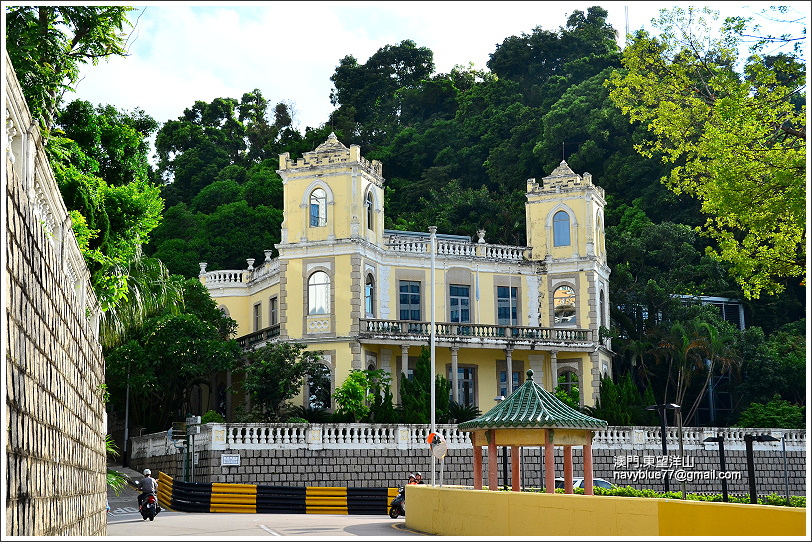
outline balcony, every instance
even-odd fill
[[[252,348],[260,343],[264,343],[272,340],[280,335],[280,324],[276,324],[255,332],[239,337],[236,339],[241,348],[246,349]]]
[[[591,329],[572,329],[532,327],[486,324],[437,322],[435,337],[438,342],[501,345],[509,343],[517,346],[526,345],[532,348],[537,344],[544,345],[557,345],[571,347],[593,348],[597,341]],[[428,341],[430,337],[431,323],[420,321],[361,319],[358,339],[363,342],[384,341],[390,340],[395,342],[412,341]]]
[[[593,349],[597,343],[594,331],[587,329],[568,329],[465,323],[436,322],[436,339],[441,344],[451,344],[489,347],[503,347],[509,343],[514,347],[558,346],[573,349]],[[378,342],[382,343],[401,344],[408,341],[426,343],[430,340],[431,323],[420,321],[361,319],[359,323],[358,341],[369,344]],[[238,344],[245,350],[273,340],[280,336],[280,325],[277,324],[237,338]]]

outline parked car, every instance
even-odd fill
[[[618,486],[614,484],[601,478],[593,478],[593,487],[598,487],[606,489],[611,489]],[[584,477],[573,477],[573,488],[584,488]],[[564,488],[564,478],[555,478],[555,488]]]

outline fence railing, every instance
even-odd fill
[[[593,331],[588,329],[568,329],[465,323],[436,322],[436,336],[441,337],[496,339],[528,340],[535,340],[561,342],[593,342]],[[361,335],[380,336],[429,336],[431,328],[431,322],[398,320],[360,319]]]
[[[217,450],[260,449],[401,449],[426,449],[430,425],[317,423],[309,424],[286,424],[210,423],[202,426],[200,434],[195,435],[195,448]],[[725,435],[725,450],[744,449],[744,434],[766,434],[776,437],[778,441],[753,443],[755,450],[782,450],[782,442],[788,451],[806,451],[806,431],[802,429],[760,429],[683,427],[683,450],[715,449],[719,444],[703,442],[704,438]],[[660,427],[608,427],[594,432],[593,448],[626,450],[661,449]],[[166,431],[132,438],[133,457],[154,457],[174,454],[177,450],[173,442],[167,439]],[[436,429],[446,440],[449,449],[462,449],[471,447],[468,433],[457,429],[457,424],[437,424]],[[679,445],[678,428],[667,427],[666,438],[669,453],[676,453]]]

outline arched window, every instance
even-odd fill
[[[604,324],[603,320],[605,316],[605,307],[604,290],[602,289],[600,290],[599,301],[598,320],[597,324],[599,329],[601,326],[608,327],[610,326]]]
[[[554,246],[567,246],[571,244],[570,237],[570,219],[568,214],[563,210],[558,212],[553,216],[553,221]]]
[[[327,314],[330,312],[330,279],[326,272],[321,271],[317,271],[310,276],[308,283],[308,315]]]
[[[371,191],[367,193],[365,204],[366,208],[367,220],[367,228],[370,230],[374,230],[374,205],[372,193]]]
[[[315,188],[311,194],[310,199],[310,227],[321,227],[326,226],[327,222],[326,211],[326,192],[321,188]]]
[[[555,323],[567,323],[576,324],[576,295],[574,291],[570,286],[565,285],[559,287],[555,290],[553,298],[554,302],[554,319]]]
[[[365,285],[365,312],[367,318],[374,318],[375,313],[374,308],[375,300],[374,283],[374,279],[372,274],[368,274],[366,278]]]
[[[332,380],[330,368],[319,362],[315,367],[312,373],[308,375],[309,407],[315,409],[329,409],[331,406],[331,388]]]
[[[577,374],[570,370],[566,370],[557,376],[556,397],[563,401],[569,406],[573,408],[580,408],[580,395],[579,380]]]

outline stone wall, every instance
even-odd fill
[[[29,113],[8,56],[4,54],[7,74],[4,84],[6,126],[3,225],[3,297],[5,301],[4,352],[5,423],[3,475],[6,483],[5,536],[106,535],[105,414],[99,386],[104,383],[104,364],[98,339],[98,305],[89,283],[89,275],[71,228],[71,223],[43,149],[40,134]]]
[[[403,484],[408,472],[422,471],[427,482],[431,479],[432,461],[425,438],[429,428],[422,426],[398,426],[385,433],[381,428],[362,430],[363,423],[353,426],[352,434],[345,430],[343,439],[325,437],[335,431],[326,425],[318,426],[318,441],[307,434],[309,430],[294,430],[291,425],[281,424],[274,429],[234,429],[241,424],[209,425],[197,437],[194,482],[239,483],[294,486],[395,487]],[[651,478],[653,472],[671,472],[670,489],[677,492],[681,486],[674,473],[680,469],[695,480],[686,480],[686,490],[691,493],[721,493],[721,480],[709,478],[719,471],[718,444],[701,443],[703,434],[716,432],[700,428],[686,428],[684,455],[686,463],[682,468],[674,465],[680,456],[674,442],[669,442],[669,453],[663,456],[658,431],[651,428],[609,428],[596,434],[593,446],[594,476],[624,486],[663,491],[664,481]],[[133,439],[132,468],[161,470],[173,477],[183,478],[183,455],[162,432]],[[451,425],[437,429],[446,436],[449,449],[443,464],[443,484],[473,486],[472,451],[464,433],[455,431]],[[783,452],[779,443],[754,443],[755,474],[759,496],[774,493],[785,495]],[[748,495],[749,489],[745,451],[741,436],[744,431],[729,429],[725,449],[726,471],[730,473],[728,492],[732,495]],[[790,495],[806,495],[806,464],[805,431],[787,431],[787,469]],[[543,449],[536,447],[521,448],[523,487],[542,487],[544,474]],[[582,448],[573,446],[574,477],[583,476]],[[555,477],[563,477],[563,451],[559,446],[555,451]],[[221,466],[222,454],[240,455],[240,466]],[[503,483],[503,449],[499,448],[498,462],[499,484]],[[782,436],[782,430],[756,429],[753,434],[769,433]],[[657,460],[667,463],[663,468],[647,467],[647,462],[656,465]],[[483,449],[483,471],[487,473],[488,455]],[[440,483],[440,463],[436,461],[436,483]],[[629,479],[638,472],[649,476]]]

